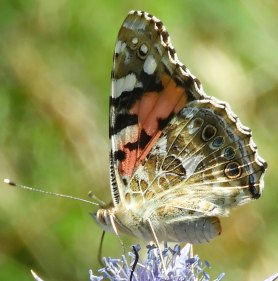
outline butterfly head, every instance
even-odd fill
[[[101,208],[95,213],[93,213],[91,214],[93,218],[101,228],[105,231],[110,232],[114,232],[113,227],[111,222],[112,216],[113,218],[113,213],[112,208]]]

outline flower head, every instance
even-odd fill
[[[142,281],[146,280],[164,281],[162,280],[185,281],[192,281],[203,280],[201,281],[213,280],[207,272],[211,265],[206,261],[202,262],[198,255],[192,256],[192,244],[187,244],[182,250],[179,245],[175,245],[173,248],[169,247],[165,244],[162,251],[163,263],[161,260],[161,256],[158,248],[152,245],[147,245],[147,257],[145,261],[138,260],[136,266],[133,266],[141,246],[133,246],[135,252],[129,252],[129,256],[131,257],[131,261],[129,264],[124,254],[120,259],[104,258],[103,260],[105,267],[97,271],[102,275],[100,276],[95,276],[91,270],[90,272],[90,281],[99,281],[105,278],[112,281],[127,280],[132,276],[132,280],[138,280]],[[221,273],[214,281],[222,280],[225,274]],[[164,268],[166,268],[166,274]]]
[[[138,260],[140,248],[140,245],[132,246],[133,252],[128,252],[130,263],[124,254],[120,259],[106,258],[102,258],[105,266],[97,271],[101,275],[99,276],[94,275],[92,270],[90,270],[90,281],[100,281],[104,279],[114,281],[120,281],[131,280],[131,275],[133,281],[190,281],[209,281],[207,280],[219,281],[223,279],[225,274],[223,273],[219,274],[216,279],[211,279],[211,278],[207,271],[211,268],[210,264],[206,261],[202,262],[198,255],[193,256],[191,244],[187,244],[182,250],[179,245],[175,245],[173,248],[169,247],[165,244],[162,251],[163,263],[161,261],[159,249],[151,245],[147,245],[147,256],[146,260],[142,262],[140,258]],[[276,273],[263,281],[278,281],[278,273]],[[35,281],[43,281],[32,269],[31,272]],[[166,274],[164,268],[166,268]]]

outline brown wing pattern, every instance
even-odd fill
[[[196,216],[207,215],[222,215],[226,213],[226,208],[246,203],[252,199],[260,198],[263,188],[263,175],[266,168],[266,162],[258,155],[256,146],[251,137],[251,131],[242,125],[227,104],[213,99],[203,99],[203,100],[190,102],[164,129],[160,137],[148,156],[135,172],[130,183],[130,187],[131,199],[134,193],[151,200],[161,200],[164,204],[172,207],[183,208],[189,211],[192,217],[195,212]]]
[[[132,198],[138,201],[138,196],[144,200],[162,199],[165,204],[171,202],[172,206],[186,208],[192,212],[206,214],[210,213],[221,214],[225,213],[226,208],[247,202],[251,199],[259,198],[263,188],[263,174],[266,167],[265,161],[258,156],[256,147],[252,140],[250,129],[243,126],[227,104],[208,96],[204,92],[200,83],[178,59],[167,32],[162,22],[148,13],[135,11],[130,13],[125,20],[118,35],[113,62],[112,79],[112,87],[110,103],[110,134],[112,146],[111,157],[111,179],[112,193],[115,204],[119,203],[119,187],[122,188],[122,198]],[[178,194],[182,200],[174,201]],[[202,206],[206,201],[207,207]]]
[[[263,175],[267,166],[265,161],[259,156],[249,128],[243,126],[227,104],[205,94],[200,83],[178,59],[167,32],[161,21],[148,13],[132,10],[124,21],[117,39],[113,61],[112,86],[110,101],[110,126],[111,150],[110,158],[111,184],[113,203],[97,212],[96,217],[99,224],[106,230],[131,234],[144,240],[167,241],[198,243],[208,242],[221,233],[219,216],[227,214],[230,208],[260,197],[263,190]]]

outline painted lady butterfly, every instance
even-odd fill
[[[114,54],[112,76],[112,88],[110,100],[110,135],[112,147],[110,157],[111,189],[113,201],[110,205],[98,210],[94,217],[104,230],[130,234],[144,240],[188,242],[193,243],[205,243],[219,235],[221,231],[219,216],[227,215],[230,208],[247,203],[260,197],[263,190],[263,176],[267,166],[266,162],[258,155],[256,146],[251,137],[251,130],[241,124],[238,118],[231,110],[229,105],[205,94],[199,81],[178,59],[167,32],[161,21],[146,12],[131,11],[123,23],[118,35]]]

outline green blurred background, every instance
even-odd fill
[[[109,141],[108,136],[108,106],[113,49],[118,31],[129,10],[134,9],[146,10],[161,19],[167,27],[180,58],[201,81],[208,94],[229,102],[243,123],[252,128],[254,138],[260,153],[269,163],[265,179],[265,192],[260,200],[234,210],[230,217],[222,220],[223,234],[209,245],[195,246],[194,251],[212,264],[211,275],[215,277],[221,272],[226,272],[226,280],[261,280],[278,270],[278,173],[274,171],[278,164],[278,139],[277,54],[278,0],[250,0],[241,1],[227,0],[134,1],[68,0],[0,0],[0,178],[10,177],[17,182],[51,191],[87,198],[87,193],[91,190],[104,201],[110,201],[108,170]],[[0,280],[32,280],[30,273],[31,268],[47,281],[54,280],[89,280],[88,268],[99,269],[96,257],[101,231],[88,214],[95,210],[94,206],[74,201],[28,193],[0,183]],[[104,255],[116,257],[122,253],[117,237],[109,233],[104,241]],[[123,237],[127,247],[138,240]]]

